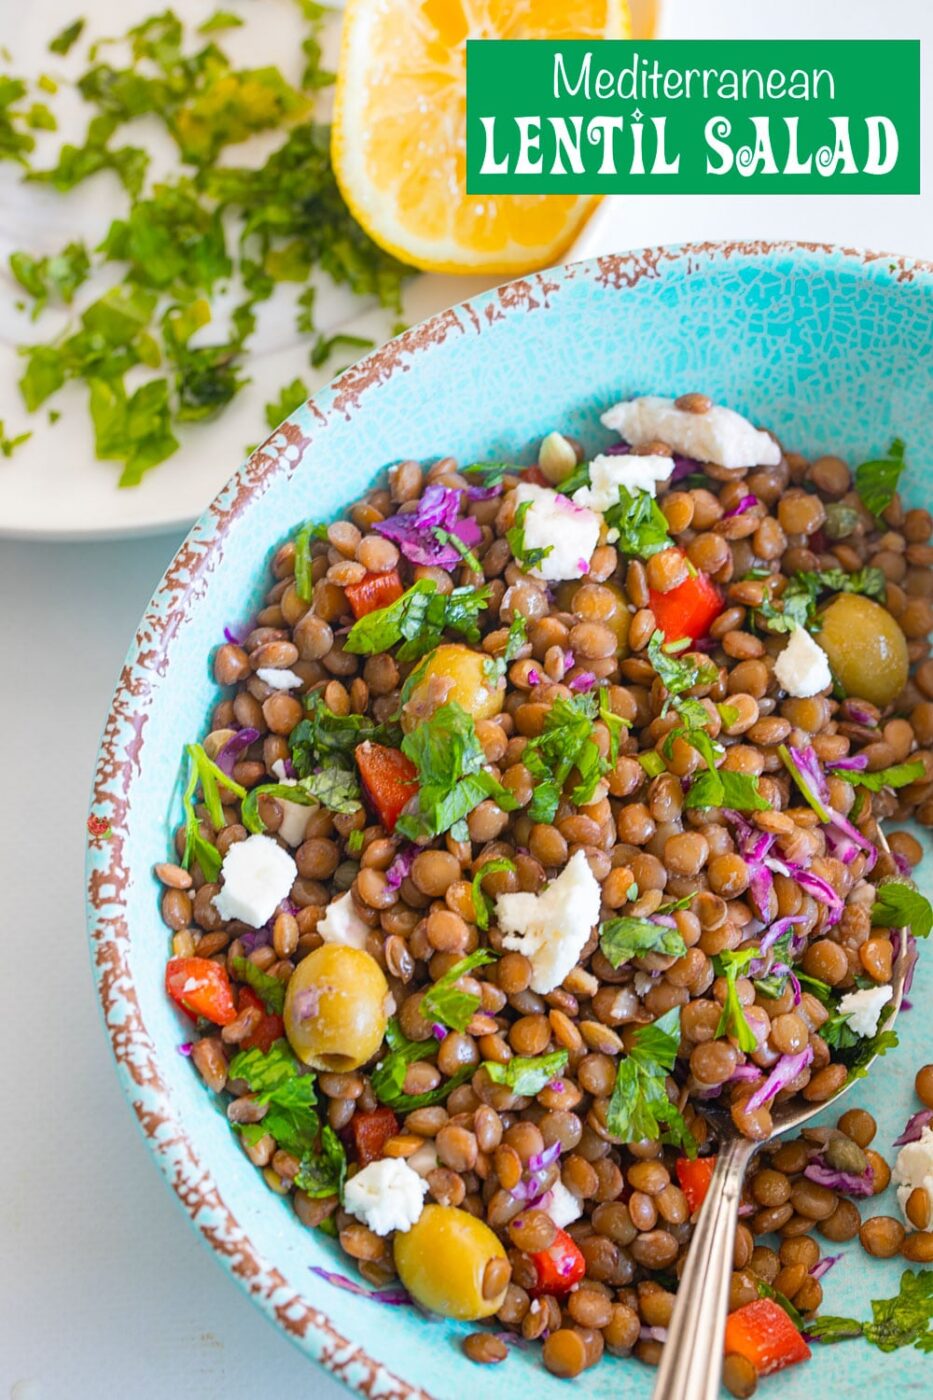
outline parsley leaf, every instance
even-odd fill
[[[391,1051],[376,1067],[370,1077],[371,1086],[377,1098],[383,1103],[401,1112],[410,1112],[418,1108],[433,1106],[444,1101],[453,1089],[470,1078],[475,1071],[474,1066],[465,1066],[435,1088],[418,1095],[404,1094],[404,1083],[408,1066],[415,1062],[433,1057],[437,1053],[438,1042],[432,1038],[421,1042],[409,1041],[399,1027],[397,1018],[393,1017],[387,1025],[386,1038]]]
[[[323,524],[308,522],[296,532],[294,543],[295,547],[295,587],[297,596],[303,601],[310,603],[313,598],[313,588],[311,546],[312,540],[327,540],[327,526]]]
[[[899,788],[921,780],[925,772],[923,764],[917,760],[898,764],[874,772],[830,768],[831,775],[857,787],[863,787],[873,792],[878,792],[884,787]]]
[[[277,399],[268,402],[265,406],[265,418],[270,431],[275,429],[296,409],[305,403],[310,393],[306,385],[300,378],[296,378],[282,389]]]
[[[777,1290],[764,1279],[757,1279],[755,1285],[760,1298],[768,1298],[777,1303],[785,1312],[799,1332],[803,1333],[808,1330],[803,1318],[793,1304],[784,1294]]]
[[[513,524],[506,532],[506,537],[514,558],[525,572],[538,565],[553,551],[553,545],[525,549],[524,521],[533,503],[527,500],[520,503],[516,510]]]
[[[872,923],[881,927],[898,928],[908,928],[917,937],[927,937],[933,928],[933,909],[929,900],[910,884],[904,881],[892,878],[879,885],[876,891],[876,900],[871,912]]]
[[[375,343],[371,338],[343,333],[339,333],[329,337],[319,335],[315,341],[310,353],[310,363],[313,368],[320,368],[338,349],[361,350],[369,350],[373,348]]]
[[[37,318],[52,296],[66,305],[71,305],[75,292],[86,280],[90,271],[90,260],[83,242],[70,242],[58,253],[36,258],[25,252],[14,252],[9,259],[10,269],[19,284],[34,300],[32,319]]]
[[[673,1069],[680,1041],[680,1007],[675,1007],[653,1023],[635,1031],[631,1052],[618,1064],[616,1080],[607,1110],[606,1127],[611,1136],[624,1143],[648,1139],[679,1145],[691,1157],[696,1156],[696,1143],[679,1111],[669,1098],[666,1077]]]
[[[759,955],[756,947],[735,951],[725,950],[714,958],[714,967],[718,975],[725,976],[727,984],[725,1001],[716,1030],[716,1036],[730,1035],[736,1040],[740,1049],[746,1053],[750,1053],[757,1049],[757,1040],[747,1021],[742,1004],[739,1000],[736,983],[740,972]]]
[[[461,474],[480,477],[483,487],[488,487],[501,485],[505,476],[518,476],[522,470],[521,466],[513,463],[495,462],[478,462],[460,468]]]
[[[690,644],[688,639],[682,639],[676,642],[666,642],[664,633],[659,629],[652,634],[647,647],[648,659],[671,698],[700,685],[713,685],[719,671],[713,663],[699,663],[689,658],[682,659],[671,652],[671,648],[681,651]]]
[[[837,1051],[836,1058],[848,1068],[848,1082],[865,1077],[868,1065],[875,1056],[883,1055],[890,1049],[896,1048],[899,1042],[896,1032],[886,1029],[882,1023],[873,1037],[860,1037],[850,1026],[848,1016],[835,1011],[820,1029],[821,1038],[833,1049]],[[894,1013],[890,1002],[881,1012],[881,1023],[888,1021]],[[836,1005],[834,998],[830,1005]]]
[[[581,779],[570,794],[575,805],[585,805],[591,800],[600,779],[609,767],[593,737],[593,723],[600,709],[599,699],[594,692],[583,692],[567,698],[558,698],[550,707],[541,733],[529,740],[523,751],[522,760],[535,782],[535,789],[527,812],[532,822],[550,822],[555,814],[564,787],[572,770],[576,767]]]
[[[210,820],[216,831],[226,824],[219,789],[222,785],[241,800],[247,797],[246,790],[225,773],[210,759],[201,745],[196,743],[184,746],[189,762],[189,774],[182,800],[185,819],[185,845],[182,861],[184,869],[190,869],[191,861],[196,860],[207,882],[216,882],[222,865],[222,858],[214,845],[200,834],[200,820],[194,808],[194,795],[199,782]]]
[[[376,723],[368,717],[356,714],[338,715],[327,707],[320,692],[316,691],[304,697],[308,716],[297,724],[288,737],[293,765],[299,778],[308,778],[319,768],[344,768],[352,771],[355,767],[354,749],[367,740],[378,742],[391,742],[396,747],[396,733],[390,726]]]
[[[488,949],[478,949],[455,963],[446,973],[428,988],[419,1004],[419,1013],[425,1021],[441,1023],[463,1033],[480,1005],[480,998],[472,993],[465,991],[457,985],[460,979],[470,973],[473,969],[495,961],[496,955]]]
[[[419,791],[412,808],[401,813],[396,823],[396,830],[414,841],[422,842],[450,830],[455,841],[469,839],[465,818],[486,798],[492,798],[504,812],[513,810],[516,804],[514,796],[487,770],[485,754],[477,738],[472,716],[454,701],[440,707],[424,722],[402,740],[402,751],[415,765],[418,772]]]
[[[336,1196],[341,1197],[347,1169],[347,1162],[345,1149],[331,1126],[326,1123],[321,1128],[319,1148],[302,1153],[299,1170],[294,1179],[295,1186],[313,1198]]]
[[[0,454],[5,458],[10,458],[16,449],[32,437],[31,430],[11,437],[7,435],[4,422],[0,419]]]
[[[242,26],[244,22],[239,16],[229,11],[219,10],[198,26],[197,33],[204,35]]]
[[[827,592],[862,594],[883,602],[886,596],[886,580],[882,571],[874,566],[866,566],[851,573],[837,567],[821,571],[799,571],[792,576],[779,599],[780,607],[776,607],[768,595],[755,611],[756,620],[764,622],[772,633],[789,633],[801,626],[812,632],[820,629],[817,611],[820,595]]]
[[[284,1009],[285,995],[285,985],[281,980],[263,971],[246,957],[236,957],[231,962],[232,969],[241,982],[248,984],[261,997],[269,1012],[281,1015]]]
[[[48,51],[58,55],[66,55],[74,44],[80,37],[84,29],[86,22],[84,18],[79,18],[61,30],[48,44]]]
[[[750,774],[719,768],[713,768],[694,776],[684,800],[684,806],[689,809],[715,807],[741,811],[769,810],[771,805],[760,793],[756,776]]]
[[[682,957],[686,951],[686,945],[678,930],[646,919],[627,916],[608,919],[600,925],[600,949],[609,962],[616,968],[633,959],[652,952],[671,957]]]
[[[299,1158],[301,1165],[296,1184],[310,1195],[327,1196],[340,1194],[346,1169],[345,1151],[328,1124],[322,1127],[315,1106],[314,1076],[302,1072],[285,1039],[275,1042],[265,1054],[257,1048],[236,1054],[229,1067],[230,1079],[243,1079],[259,1102],[268,1105],[268,1111],[259,1123],[237,1126],[246,1142],[253,1145],[267,1133],[272,1134],[280,1148]]]
[[[241,805],[241,821],[250,833],[262,833],[266,828],[259,811],[259,799],[265,796],[306,806],[321,805],[334,812],[347,814],[357,811],[361,805],[361,794],[358,778],[353,770],[340,767],[329,767],[308,775],[294,784],[277,783],[261,784],[251,789]]]
[[[670,536],[668,523],[655,498],[650,492],[640,489],[631,494],[625,487],[619,486],[619,502],[611,506],[603,515],[608,526],[619,531],[617,548],[628,556],[645,560],[666,549],[672,548],[674,543]]]
[[[483,891],[482,882],[487,875],[504,872],[516,872],[516,867],[512,861],[502,856],[487,861],[476,870],[472,880],[472,900],[477,926],[483,930],[488,929],[490,917],[493,907],[493,900]]]
[[[933,1270],[905,1271],[902,1275],[898,1294],[892,1298],[872,1301],[872,1321],[860,1322],[854,1319],[823,1315],[807,1323],[808,1336],[823,1342],[832,1343],[861,1336],[884,1352],[889,1353],[907,1345],[927,1353],[933,1351],[933,1334],[929,1325],[933,1316]]]
[[[855,469],[855,489],[866,509],[879,519],[893,499],[901,476],[905,468],[905,443],[900,439],[894,439],[889,449],[888,457],[863,463]]]
[[[488,1061],[482,1063],[491,1081],[507,1086],[512,1093],[525,1097],[534,1097],[554,1079],[560,1076],[567,1065],[568,1053],[565,1049],[530,1058],[515,1056],[504,1064]]]
[[[357,654],[375,654],[387,651],[402,641],[396,658],[403,662],[416,660],[435,648],[446,629],[457,632],[473,643],[479,640],[478,613],[489,606],[490,588],[459,587],[447,595],[438,593],[436,583],[430,579],[420,579],[393,603],[364,615],[355,622],[345,641],[345,650]]]

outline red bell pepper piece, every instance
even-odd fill
[[[727,1319],[725,1333],[725,1354],[740,1354],[755,1367],[760,1377],[810,1358],[810,1349],[786,1312],[770,1298],[761,1298],[745,1305],[730,1314]]]
[[[355,1113],[350,1122],[350,1131],[353,1137],[357,1158],[361,1165],[365,1166],[383,1156],[386,1141],[397,1133],[399,1125],[396,1115],[390,1108],[382,1106],[372,1111]]]
[[[223,966],[206,958],[193,956],[172,958],[166,965],[165,987],[168,994],[182,1010],[194,1019],[202,1017],[222,1026],[229,1024],[236,1018],[237,1012],[228,973]]]
[[[698,571],[676,587],[665,593],[649,590],[649,605],[659,627],[668,643],[687,637],[696,641],[708,635],[711,624],[723,610],[724,604],[718,589],[705,573]]]
[[[393,569],[382,573],[367,572],[358,583],[344,585],[344,591],[356,618],[387,606],[402,596],[404,590],[397,570]]]
[[[414,765],[400,750],[368,741],[356,747],[355,756],[362,782],[384,828],[391,833],[402,810],[418,790],[417,771]]]
[[[284,1036],[284,1023],[281,1016],[267,1011],[264,1003],[259,995],[250,986],[241,986],[238,990],[238,1011],[242,1012],[249,1007],[253,1007],[260,1012],[260,1019],[252,1033],[241,1041],[239,1048],[246,1050],[257,1048],[264,1054],[268,1053],[273,1043]]]
[[[537,1272],[537,1284],[529,1290],[533,1298],[543,1295],[560,1296],[567,1293],[585,1276],[586,1262],[574,1240],[562,1229],[558,1228],[553,1242],[547,1249],[535,1252],[530,1255]]]
[[[714,1155],[703,1158],[690,1159],[686,1158],[678,1158],[674,1164],[678,1181],[686,1199],[691,1215],[699,1209],[706,1196],[718,1158]]]

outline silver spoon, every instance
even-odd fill
[[[852,1081],[847,1081],[831,1099],[801,1107],[797,1098],[778,1105],[773,1111],[773,1131],[766,1140],[753,1141],[738,1135],[727,1112],[711,1104],[704,1106],[704,1116],[712,1123],[719,1145],[717,1162],[690,1245],[653,1392],[653,1400],[715,1400],[719,1393],[723,1360],[723,1340],[739,1202],[745,1173],[753,1155],[763,1146],[830,1108],[848,1091]],[[902,929],[892,977],[894,1011],[885,1024],[886,1029],[892,1027],[900,1008],[909,961],[908,939]],[[879,845],[888,850],[884,837],[879,834]]]

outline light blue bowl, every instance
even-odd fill
[[[602,258],[519,280],[419,325],[352,368],[289,419],[231,480],[190,533],[154,594],[129,653],[105,727],[91,813],[112,828],[110,836],[91,837],[88,861],[88,916],[92,954],[107,1027],[127,1094],[158,1163],[199,1231],[255,1302],[309,1354],[366,1396],[460,1398],[481,1388],[488,1400],[514,1396],[522,1386],[548,1396],[568,1393],[542,1368],[536,1349],[512,1349],[506,1365],[477,1371],[457,1345],[466,1329],[355,1296],[311,1273],[311,1265],[351,1272],[332,1240],[303,1228],[287,1203],[271,1193],[232,1138],[223,1115],[177,1047],[189,1033],[161,991],[167,940],[151,866],[164,856],[180,811],[177,778],[182,745],[202,733],[218,694],[208,661],[225,628],[254,612],[267,586],[269,559],[301,520],[333,518],[393,460],[450,454],[462,460],[530,457],[531,446],[555,426],[580,437],[590,452],[609,441],[598,421],[600,411],[626,395],[703,391],[774,429],[789,448],[863,460],[901,434],[908,444],[907,496],[929,505],[933,472],[933,396],[930,344],[933,321],[933,267],[820,246],[781,245],[689,245]],[[929,1362],[909,1349],[886,1357],[863,1342],[818,1349],[813,1361],[766,1383],[768,1394],[803,1400],[817,1393],[930,1394]],[[891,1160],[891,1142],[914,1109],[914,1067],[933,1058],[926,1008],[933,993],[933,966],[924,958],[910,1011],[901,1019],[901,1045],[849,1099],[871,1108],[880,1124],[877,1146]],[[901,1264],[870,1260],[855,1242],[826,1280],[827,1310],[866,1317],[869,1300],[896,1292]],[[632,1360],[607,1359],[577,1384],[590,1397],[648,1396],[654,1373]],[[868,1209],[894,1213],[891,1191]]]

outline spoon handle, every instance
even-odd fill
[[[731,1273],[738,1206],[746,1167],[757,1145],[746,1138],[729,1138],[721,1149],[690,1246],[653,1393],[653,1400],[717,1400],[723,1359],[723,1335]]]

